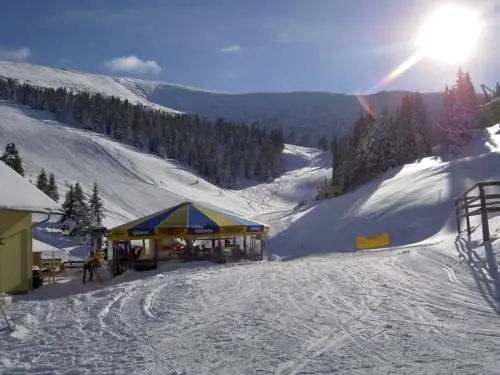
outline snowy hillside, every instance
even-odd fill
[[[170,83],[145,81],[136,79],[104,76],[66,69],[59,69],[23,63],[7,62],[0,62],[0,76],[13,78],[36,85],[48,87],[64,87],[92,92],[97,92],[158,108],[196,114],[212,119],[223,117],[234,121],[255,122],[271,126],[283,125],[289,143],[317,147],[318,139],[325,135],[329,140],[334,134],[343,134],[348,131],[362,109],[360,102],[356,96],[321,92],[250,93],[244,94],[223,93],[198,89]],[[399,105],[404,92],[380,92],[363,98],[365,102],[370,102],[375,110],[386,108],[394,108]],[[424,101],[432,115],[437,114],[441,105],[441,94],[437,93],[422,94]]]
[[[24,63],[4,61],[0,61],[0,77],[5,77],[19,80],[37,86],[55,88],[62,87],[79,91],[86,91],[92,93],[99,93],[108,96],[115,96],[133,103],[138,103],[158,109],[165,110],[174,113],[179,113],[177,111],[149,102],[140,91],[126,87],[114,78],[108,76],[98,75],[67,69],[60,69]]]
[[[7,143],[12,142],[16,144],[23,159],[28,176],[34,181],[43,166],[48,173],[54,173],[63,197],[68,184],[80,182],[88,194],[94,181],[98,183],[107,208],[105,224],[110,225],[118,224],[178,203],[187,199],[202,201],[217,207],[246,215],[250,215],[283,207],[288,208],[293,207],[299,200],[312,198],[315,188],[330,172],[328,154],[317,150],[290,146],[285,149],[285,162],[289,171],[276,181],[237,191],[223,190],[203,180],[175,161],[166,160],[144,153],[99,134],[66,126],[53,120],[50,113],[10,104],[6,102],[0,102],[0,147],[3,149]],[[287,188],[293,187],[297,174],[301,175],[307,188],[292,194]]]
[[[478,131],[473,140],[461,153],[459,157],[449,162],[436,158],[426,158],[420,161],[388,172],[377,180],[371,182],[352,192],[311,208],[305,211],[282,217],[281,226],[277,231],[283,230],[274,237],[271,246],[276,254],[288,257],[299,257],[317,253],[342,252],[355,249],[355,236],[373,236],[386,231],[390,233],[393,246],[409,245],[424,241],[431,244],[446,234],[454,236],[456,229],[456,221],[453,209],[453,199],[478,181],[496,179],[500,179],[500,147],[500,125],[486,129],[490,134],[486,138],[482,131]]]

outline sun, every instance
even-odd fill
[[[438,8],[425,19],[418,32],[416,41],[418,49],[422,56],[430,58],[447,63],[461,63],[473,57],[477,48],[483,27],[483,23],[480,18],[478,13],[468,8],[451,5]]]

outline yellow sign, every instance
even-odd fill
[[[229,226],[227,227],[222,227],[221,229],[221,233],[226,234],[235,234],[245,232],[246,228],[246,226]]]
[[[160,228],[159,227],[158,232],[160,235],[173,236],[180,236],[186,234],[188,232],[186,228],[181,227],[179,228]]]
[[[383,233],[375,236],[368,237],[362,236],[356,236],[356,245],[358,250],[368,249],[373,248],[381,248],[390,246],[390,237],[388,231]]]

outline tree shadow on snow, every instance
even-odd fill
[[[468,267],[475,281],[480,293],[495,312],[500,315],[500,277],[499,275],[497,261],[490,241],[483,243],[484,249],[484,259],[474,248],[480,244],[471,240],[470,237],[466,238],[458,236],[455,242],[455,246],[460,258],[462,258]]]

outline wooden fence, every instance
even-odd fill
[[[500,212],[500,181],[492,181],[490,182],[481,182],[477,183],[461,195],[455,199],[455,208],[457,223],[457,228],[458,234],[462,234],[462,220],[465,219],[466,225],[467,233],[469,236],[472,232],[471,227],[470,218],[476,216],[481,216],[481,223],[483,235],[483,242],[490,240],[490,233],[488,219],[490,214]],[[496,192],[492,192],[491,190],[496,190]]]

